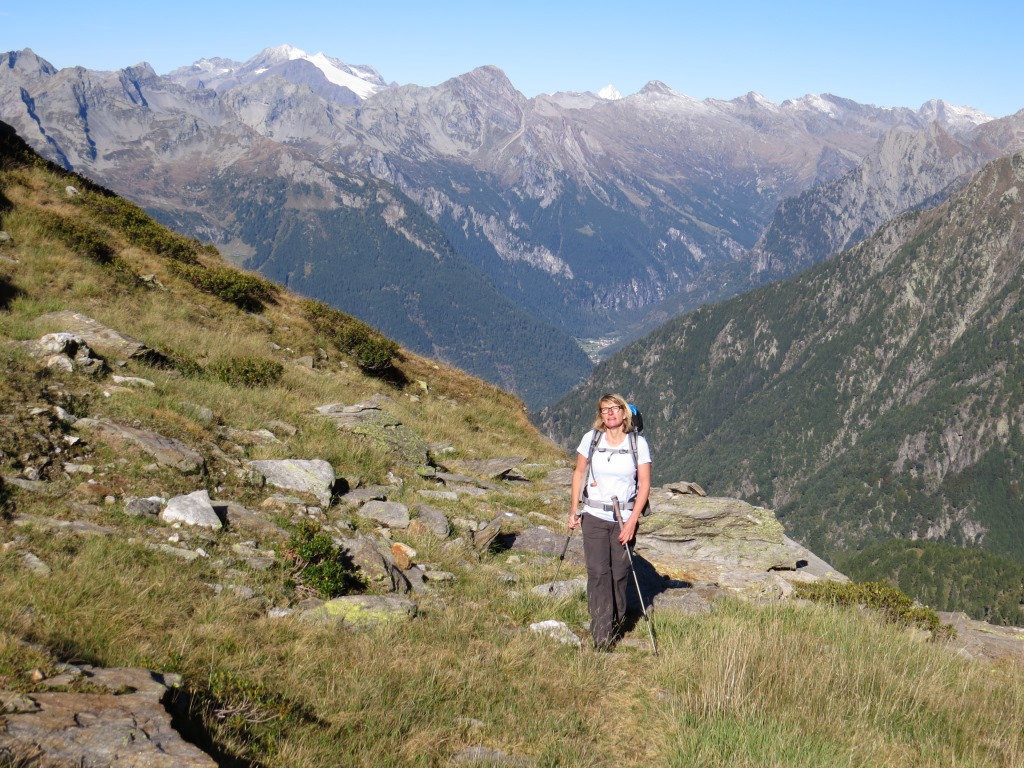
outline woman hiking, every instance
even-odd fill
[[[596,649],[605,651],[613,648],[625,617],[627,584],[630,574],[630,561],[625,549],[634,538],[641,513],[647,503],[651,481],[651,458],[648,444],[643,436],[636,436],[636,455],[634,460],[628,434],[633,429],[631,409],[621,395],[608,393],[598,400],[594,427],[584,435],[577,450],[577,465],[573,476],[569,531],[582,525],[585,561],[588,575],[587,594],[592,640]],[[622,525],[616,520],[612,502],[613,498],[619,499]],[[581,498],[584,504],[581,512],[577,511]]]

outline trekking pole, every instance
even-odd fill
[[[573,529],[570,528],[566,537],[564,545],[560,554],[555,573],[549,587],[548,594],[552,593],[554,589],[554,585],[562,563],[564,560],[566,555]]]
[[[653,628],[646,608],[633,561],[631,550],[628,541],[624,545],[627,555],[631,572],[640,602],[643,616],[647,625],[654,655],[658,655]],[[612,496],[612,503],[614,516],[620,527],[620,531],[624,529],[624,525],[620,511],[620,504],[617,496]]]

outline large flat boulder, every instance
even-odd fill
[[[157,463],[174,468],[186,474],[200,474],[205,468],[205,462],[201,453],[179,440],[162,435],[152,431],[120,424],[108,419],[99,419],[83,418],[76,421],[73,426],[75,430],[91,432],[107,440],[126,442],[150,455]]]
[[[86,667],[84,673],[92,692],[45,691],[22,694],[0,690],[0,754],[20,758],[11,765],[72,766],[124,766],[130,768],[213,768],[218,762],[184,739],[172,726],[172,717],[162,702],[169,689],[160,676],[142,669],[119,669],[103,670]],[[63,676],[69,679],[53,679],[53,685],[62,687],[73,681],[74,676]]]
[[[848,580],[827,563],[784,535],[782,527],[771,510],[753,506],[738,499],[705,497],[692,493],[683,493],[667,487],[653,489],[651,496],[652,513],[641,521],[634,552],[666,578],[694,584],[715,584],[731,592],[753,598],[777,598],[789,596],[793,592],[792,583],[823,579]]]
[[[118,360],[141,359],[151,360],[163,357],[143,342],[104,325],[89,316],[69,310],[64,310],[41,315],[40,320],[84,339],[90,347],[106,358]]]
[[[248,462],[249,467],[261,475],[268,484],[281,488],[313,494],[324,508],[330,507],[336,476],[331,463],[322,460],[286,459],[284,460],[261,460]]]

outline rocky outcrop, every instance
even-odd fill
[[[385,407],[389,398],[379,396],[366,401],[350,405],[339,403],[329,404],[316,408],[320,414],[331,419],[339,429],[357,434],[397,455],[403,462],[418,466],[427,464],[429,457],[429,449],[423,438],[402,424],[401,420],[387,411]]]
[[[43,367],[68,373],[78,371],[93,375],[99,375],[106,371],[106,364],[102,359],[94,355],[92,350],[83,338],[72,333],[60,332],[45,335],[36,340],[23,342],[24,347]]]
[[[165,436],[149,430],[120,424],[109,419],[99,419],[85,418],[76,420],[73,427],[77,430],[86,431],[110,441],[128,443],[151,456],[157,463],[174,468],[186,474],[196,474],[205,471],[205,462],[203,456],[193,448],[179,440]]]
[[[151,362],[159,362],[164,356],[142,342],[105,325],[86,315],[69,309],[40,315],[39,321],[59,328],[63,331],[82,338],[90,347],[108,359],[119,361],[134,360],[143,360]]]
[[[111,669],[66,666],[67,671],[57,677],[41,682],[40,687],[64,688],[80,684],[88,687],[89,693],[61,690],[20,693],[0,690],[0,758],[16,758],[12,765],[37,765],[52,768],[76,768],[82,766],[123,766],[137,768],[214,768],[218,762],[187,741],[174,728],[166,703],[172,685],[179,684],[175,676],[165,676],[142,669],[119,668]]]

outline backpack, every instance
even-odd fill
[[[590,475],[593,457],[595,452],[599,451],[603,452],[624,453],[628,451],[631,453],[635,470],[638,470],[638,455],[637,440],[638,436],[643,434],[643,416],[634,404],[628,404],[632,417],[632,428],[627,434],[629,447],[615,449],[597,448],[602,432],[595,429],[587,457],[587,471],[581,493],[581,500],[585,501],[587,497],[588,479]],[[649,499],[640,515],[645,516],[649,515],[651,511]]]

